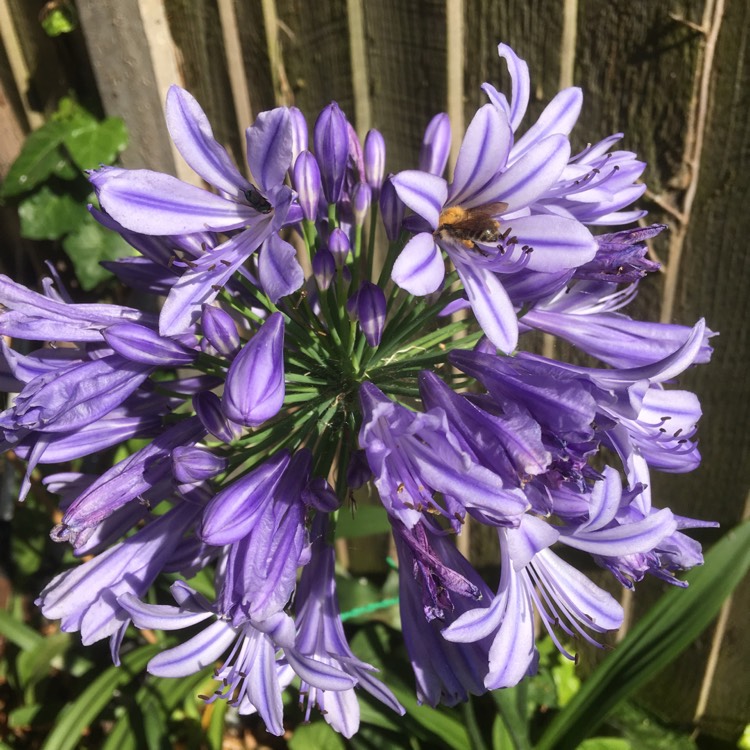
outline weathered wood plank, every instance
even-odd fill
[[[103,105],[107,114],[123,117],[126,121],[130,135],[130,145],[122,156],[123,165],[133,168],[142,167],[172,173],[177,169],[164,119],[161,94],[158,89],[152,57],[146,40],[138,0],[79,0],[77,6]]]

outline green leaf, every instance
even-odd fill
[[[70,647],[71,639],[68,633],[58,632],[46,637],[38,647],[21,653],[17,660],[17,672],[20,686],[28,690],[49,674],[53,661],[62,654]]]
[[[291,750],[345,750],[346,746],[342,737],[331,728],[328,724],[323,721],[316,721],[306,725],[301,725],[297,727],[288,743]]]
[[[492,696],[498,709],[498,714],[504,725],[507,735],[512,743],[506,746],[517,750],[527,750],[531,745],[528,735],[529,730],[526,715],[527,694],[525,685],[519,685],[515,687],[493,691]]]
[[[704,566],[691,572],[687,577],[690,584],[688,589],[674,588],[667,592],[588,679],[567,707],[556,716],[537,745],[537,750],[563,750],[576,747],[597,728],[612,710],[672,661],[708,627],[717,615],[725,599],[742,579],[750,566],[750,520],[729,533],[708,552]]]
[[[32,189],[58,171],[64,168],[68,161],[60,147],[67,129],[61,122],[49,121],[28,136],[17,159],[12,164],[0,191],[2,197],[16,196]]]
[[[41,647],[44,641],[44,637],[28,626],[21,622],[6,611],[0,610],[0,634],[20,648],[24,651],[37,649]]]
[[[64,137],[64,144],[75,164],[83,170],[96,168],[102,164],[112,164],[127,145],[128,135],[124,120],[112,116],[100,122],[88,113],[80,112],[70,122],[68,131]]]
[[[21,225],[21,233],[24,238],[40,240],[45,239],[53,240],[75,230],[85,220],[88,213],[85,206],[67,194],[59,195],[55,193],[48,187],[44,186],[37,192],[22,201],[18,208]]]
[[[77,20],[75,11],[72,5],[66,2],[58,4],[50,9],[46,10],[53,3],[47,3],[41,12],[41,25],[46,34],[51,37],[59,36],[63,34],[72,32],[77,27]]]
[[[579,745],[578,750],[632,750],[632,744],[625,739],[610,737],[597,737],[585,741]]]
[[[63,239],[63,247],[71,260],[82,289],[88,291],[94,288],[101,282],[113,276],[106,268],[100,266],[101,261],[110,260],[134,254],[134,250],[125,242],[119,234],[108,230],[99,224],[87,211],[85,216],[74,230]]]
[[[206,711],[210,711],[210,717],[208,726],[206,730],[206,740],[210,750],[221,750],[224,737],[224,725],[228,704],[226,700],[218,700],[206,707]]]
[[[79,746],[80,737],[93,720],[100,714],[111,700],[115,690],[122,687],[135,679],[145,667],[148,661],[160,651],[160,646],[148,645],[139,648],[127,654],[122,658],[120,667],[111,667],[101,674],[72,702],[67,704],[61,711],[53,729],[42,746],[43,750],[72,750]]]
[[[8,714],[8,726],[13,729],[25,728],[31,726],[34,722],[38,714],[42,707],[37,703],[32,705],[25,705],[15,709]]]

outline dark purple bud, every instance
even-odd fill
[[[405,212],[405,206],[398,196],[396,190],[391,181],[391,174],[382,184],[380,196],[380,207],[382,219],[389,242],[393,242],[397,240],[399,236]]]
[[[291,123],[292,143],[292,163],[294,163],[300,153],[308,149],[308,134],[307,123],[303,113],[296,107],[290,107],[289,111]]]
[[[116,353],[133,362],[158,366],[174,366],[190,364],[195,358],[198,353],[187,348],[182,344],[171,339],[162,337],[154,331],[146,327],[133,323],[121,323],[109,327],[103,330],[102,334],[109,345]]]
[[[333,254],[337,267],[340,268],[345,264],[350,251],[350,242],[346,233],[341,228],[335,228],[330,234],[328,244],[329,251]]]
[[[240,339],[236,324],[232,317],[226,311],[211,305],[203,304],[202,326],[205,338],[218,353],[229,357],[233,356],[240,348]]]
[[[194,410],[207,431],[220,440],[226,443],[231,443],[242,434],[242,427],[227,419],[222,410],[220,398],[211,391],[203,391],[195,395],[192,402]]]
[[[439,176],[443,175],[450,152],[451,144],[451,130],[449,116],[445,113],[440,113],[432,118],[425,131],[419,158],[419,170]]]
[[[333,254],[325,248],[321,248],[316,253],[312,261],[312,267],[316,282],[320,290],[327,290],[329,287],[336,273],[336,263]]]
[[[193,446],[184,446],[173,449],[172,453],[173,473],[176,480],[182,484],[192,484],[212,478],[226,469],[226,460],[214,454],[209,450]]]
[[[369,345],[373,347],[379,346],[385,324],[387,308],[387,304],[384,292],[379,286],[368,281],[363,281],[357,296],[357,307],[360,326]]]
[[[283,359],[284,321],[282,313],[274,313],[265,322],[254,336],[237,355],[228,372],[222,402],[222,409],[228,418],[240,424],[255,427],[276,415],[281,408],[285,394]]]
[[[386,148],[384,138],[380,132],[376,130],[370,130],[366,136],[364,144],[364,164],[366,180],[372,191],[372,195],[376,200],[379,196],[380,190],[385,172],[385,166]]]
[[[366,452],[363,450],[356,450],[351,454],[347,471],[347,485],[352,489],[357,489],[363,486],[372,478],[373,474],[366,457]]]
[[[308,151],[303,151],[298,156],[294,166],[293,175],[294,187],[298,194],[299,203],[305,218],[311,221],[315,221],[321,190],[321,176],[318,164],[314,155]]]
[[[338,509],[341,504],[336,494],[329,483],[323,477],[316,477],[311,480],[302,494],[303,501],[308,505],[324,513],[332,512]]]
[[[358,306],[359,290],[352,295],[348,298],[345,304],[345,308],[348,316],[351,321],[357,321],[359,318],[359,311]]]
[[[365,183],[358,183],[354,189],[352,199],[352,207],[355,226],[362,226],[368,211],[369,211],[372,194],[370,187]]]
[[[322,110],[315,124],[313,136],[316,155],[321,173],[324,195],[329,204],[337,202],[340,198],[344,182],[349,152],[349,141],[348,124],[345,116],[337,104],[333,102]]]

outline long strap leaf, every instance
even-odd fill
[[[666,593],[589,678],[575,697],[552,722],[536,746],[536,750],[565,750],[578,747],[579,743],[593,732],[613,709],[672,661],[706,629],[717,615],[725,599],[742,579],[750,566],[750,520],[729,533],[708,552],[704,566],[691,572],[686,579],[691,583],[688,589],[675,588]]]

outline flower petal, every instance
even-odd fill
[[[597,253],[597,243],[589,230],[577,220],[551,215],[533,215],[510,220],[507,225],[511,228],[512,234],[517,237],[519,246],[527,245],[533,249],[529,256],[527,266],[529,270],[545,273],[552,273],[577,267],[591,260]]]
[[[570,154],[570,143],[565,135],[553,135],[536,144],[534,149],[513,163],[492,185],[492,194],[482,195],[482,201],[500,200],[508,204],[507,213],[512,212],[531,204],[556,182],[566,165]]]
[[[213,623],[194,637],[179,645],[163,652],[154,657],[148,664],[148,672],[154,675],[164,677],[185,677],[193,674],[216,662],[229,647],[237,636],[234,630],[227,622],[219,620]]]
[[[246,130],[248,162],[253,177],[264,191],[282,184],[292,161],[293,135],[291,117],[288,108],[280,107],[269,111],[260,113],[251,127]]]
[[[207,182],[231,196],[241,199],[243,190],[251,188],[250,184],[240,173],[227,152],[216,140],[207,117],[195,98],[182,88],[173,84],[168,91],[166,103],[166,120],[170,135],[178,150],[190,167]]]
[[[461,262],[454,262],[477,320],[489,340],[504,353],[509,354],[515,350],[518,342],[518,322],[516,312],[510,299],[498,278],[493,272],[481,267]]]
[[[392,279],[402,288],[412,294],[420,296],[432,293],[438,289],[442,283],[445,275],[445,265],[441,254],[431,234],[425,233],[419,233],[410,240],[403,249],[393,266]]]
[[[181,181],[169,175],[145,170],[128,170],[116,173],[104,181],[100,188],[98,197],[103,208],[123,226],[137,232],[156,235],[185,234],[207,230],[224,231],[240,228],[257,217],[257,213],[249,206],[232,201]]]
[[[512,132],[506,116],[490,103],[480,108],[472,120],[464,137],[458,156],[453,179],[449,192],[451,203],[455,204],[474,203],[473,199],[491,180],[505,166],[512,142]]]
[[[515,163],[523,156],[538,146],[544,139],[553,134],[568,135],[577,121],[581,109],[583,97],[581,89],[576,87],[571,87],[558,93],[544,110],[535,124],[515,143],[510,156],[511,163]]]
[[[443,178],[416,170],[406,170],[395,175],[391,180],[401,201],[429,223],[433,229],[437,228],[440,214],[448,196],[448,187],[446,182]]]
[[[272,302],[276,303],[280,297],[285,296],[294,292],[301,287],[304,282],[304,272],[296,257],[296,251],[294,247],[274,233],[264,243],[259,255],[259,278],[263,290]]]

